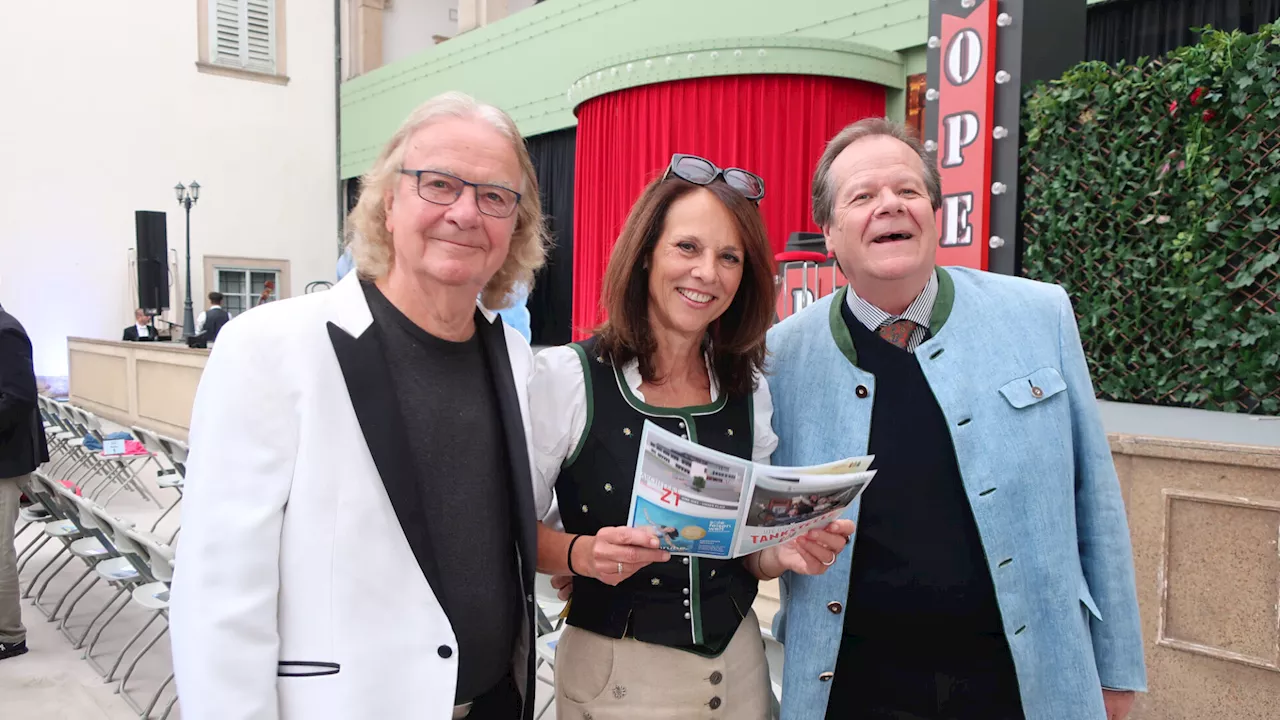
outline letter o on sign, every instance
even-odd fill
[[[964,85],[975,77],[979,69],[982,56],[982,40],[978,33],[972,29],[965,29],[952,38],[948,46],[946,56],[946,71],[949,82],[954,86]]]

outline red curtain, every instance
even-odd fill
[[[760,206],[775,252],[782,250],[791,232],[817,230],[811,221],[810,184],[812,173],[826,142],[845,125],[865,117],[885,114],[885,95],[883,86],[848,79],[803,75],[751,75],[701,78],[641,86],[593,98],[578,108],[574,211],[573,338],[585,338],[604,318],[599,306],[600,290],[609,255],[632,204],[649,181],[664,172],[673,152],[701,155],[721,167],[740,167],[756,173],[766,181],[766,196]]]

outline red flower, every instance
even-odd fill
[[[1206,89],[1202,87],[1198,87],[1190,94],[1190,101],[1193,106],[1198,104],[1199,101]]]
[[[1202,119],[1205,123],[1212,121],[1216,117],[1216,113],[1213,110],[1207,109],[1202,113]]]
[[[1168,110],[1170,115],[1175,114],[1178,108],[1178,102],[1175,100],[1169,104]]]

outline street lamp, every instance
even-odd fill
[[[198,201],[200,186],[197,182],[192,181],[189,187],[185,187],[180,183],[174,187],[175,192],[178,203],[184,207],[186,212],[186,271],[185,294],[183,326],[183,337],[185,341],[194,334],[195,324],[191,291],[191,273],[190,212],[193,205]]]

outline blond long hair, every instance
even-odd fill
[[[390,139],[369,171],[361,177],[362,187],[357,204],[349,216],[348,242],[359,276],[370,280],[384,277],[390,270],[394,261],[392,237],[386,228],[387,213],[384,199],[397,185],[409,141],[418,131],[444,119],[457,118],[483,121],[491,125],[510,141],[520,165],[522,177],[521,197],[516,214],[517,218],[506,261],[485,285],[482,295],[483,304],[490,309],[505,308],[514,287],[521,283],[532,289],[534,272],[544,264],[549,241],[544,222],[536,174],[523,140],[513,120],[501,109],[478,101],[463,93],[448,92],[427,100],[413,111]]]

